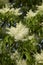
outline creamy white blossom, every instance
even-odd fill
[[[0,9],[0,13],[3,13],[10,12],[16,15],[17,17],[17,15],[21,15],[23,13],[20,12],[20,8],[15,8],[17,9],[11,8],[11,9],[8,7],[4,7],[6,8],[2,7],[4,8]]]
[[[42,50],[41,54],[37,54],[39,53],[35,54],[36,61],[39,63],[43,63],[43,52]]]
[[[19,51],[15,51],[15,53],[12,53],[10,57],[12,60],[16,59],[14,60],[19,60],[19,56],[20,56],[18,52]]]
[[[35,38],[34,35],[35,34],[32,35],[28,37],[30,41],[31,40]]]
[[[19,12],[20,10],[20,8],[16,8],[15,11],[15,15],[21,15],[23,13]]]
[[[30,9],[28,13],[27,11],[26,18],[30,18],[36,16],[37,12],[35,12],[35,13],[31,10]]]
[[[21,23],[17,23],[16,29],[15,27],[7,28],[9,31],[10,32],[6,32],[12,36],[14,36],[15,40],[21,40],[25,38],[28,34],[28,28],[25,26],[20,22]]]
[[[5,13],[9,11],[9,8],[2,8],[1,10],[0,8],[0,13]]]
[[[17,65],[27,65],[26,62],[26,60],[22,60],[20,57],[20,53],[19,55],[18,51],[15,51],[15,53],[12,53],[10,57],[13,61],[15,58]]]
[[[17,60],[17,65],[27,65],[26,60],[21,60],[21,58],[18,62]]]
[[[39,11],[43,11],[43,2],[42,5],[38,6],[37,6]]]
[[[30,12],[27,12],[26,16],[24,17],[28,19],[29,18],[36,16],[38,13],[39,12],[43,11],[43,2],[42,5],[38,6],[35,7],[37,7],[37,11],[35,12],[34,12],[31,10],[28,11]]]

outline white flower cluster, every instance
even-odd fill
[[[25,26],[20,22],[21,23],[17,23],[16,29],[15,27],[8,28],[6,28],[10,31],[6,33],[10,34],[12,37],[13,35],[16,41],[18,40],[21,40],[25,38],[28,34],[28,28]]]
[[[39,53],[35,54],[36,61],[39,63],[43,63],[43,52],[42,50],[41,54],[37,54]]]
[[[27,65],[26,62],[26,60],[23,60],[21,59],[19,54],[18,51],[15,51],[15,53],[11,54],[11,59],[14,60],[15,58],[17,65]]]
[[[20,8],[16,8],[14,11],[15,15],[21,15],[23,13],[18,11],[20,11]]]
[[[22,60],[20,59],[17,63],[17,65],[27,65],[26,60]]]
[[[9,11],[9,8],[2,8],[1,10],[0,8],[0,13],[5,13]]]
[[[43,2],[42,5],[38,6],[37,6],[39,11],[43,11]]]
[[[43,4],[39,6],[36,6],[37,8],[36,12],[34,12],[31,10],[29,10],[29,13],[28,11],[25,17],[27,19],[35,16],[39,13],[37,12],[43,11]]]
[[[13,61],[15,59],[17,62],[19,60],[19,56],[20,56],[18,52],[19,51],[15,51],[15,53],[12,53],[10,57]]]
[[[28,13],[27,11],[26,18],[30,18],[36,16],[37,12],[35,12],[35,13],[31,10],[30,9]]]
[[[15,8],[17,9],[11,8],[11,9],[8,7],[4,7],[6,8],[2,7],[4,8],[0,9],[0,13],[3,13],[10,12],[16,15],[17,17],[17,15],[21,15],[23,13],[20,12],[20,8]]]
[[[30,41],[31,40],[34,39],[34,34],[28,37]]]

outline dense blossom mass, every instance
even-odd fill
[[[28,28],[25,27],[27,26],[24,26],[20,21],[19,25],[18,22],[16,28],[12,27],[9,29],[7,30],[9,30],[8,34],[11,34],[9,35],[14,36],[15,40],[20,40],[24,39],[24,36],[25,38],[27,34],[28,36]]]

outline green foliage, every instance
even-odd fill
[[[11,57],[9,56],[11,56],[10,52],[11,54],[10,50],[10,46],[6,47],[6,42],[8,45],[7,41],[8,42],[7,38],[8,36],[3,40],[0,40],[0,65],[10,65],[8,64],[13,65],[11,64],[16,65],[16,61],[11,59]],[[10,43],[8,44],[12,45]],[[10,42],[12,41],[8,41]]]

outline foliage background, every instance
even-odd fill
[[[26,0],[28,1],[24,0],[23,1],[21,0],[7,0],[3,1],[5,0],[0,0],[0,65],[24,65],[22,64],[27,65],[39,65],[37,64],[42,65],[43,65],[43,4],[42,0]]]

